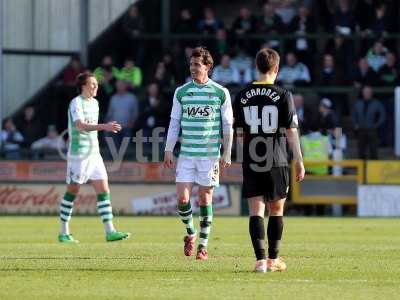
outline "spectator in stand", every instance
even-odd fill
[[[356,33],[357,24],[353,9],[350,6],[349,0],[338,0],[332,8],[333,13],[332,16],[332,26],[330,29],[331,32],[335,32],[337,34],[335,38],[329,42],[327,47],[326,52],[331,52],[335,57],[338,66],[343,66],[343,70],[346,80],[350,79],[353,72],[352,66],[354,59],[354,40],[345,38]]]
[[[197,30],[195,21],[193,18],[192,14],[188,8],[184,8],[180,11],[179,16],[179,18],[176,23],[174,27],[174,32],[178,34],[191,34],[196,33],[196,29]],[[183,39],[178,42],[181,48],[184,48],[193,45],[194,41],[190,39]]]
[[[67,67],[65,69],[62,74],[62,80],[61,85],[57,87],[56,91],[57,95],[53,96],[59,101],[54,101],[49,105],[48,110],[49,114],[55,118],[53,122],[57,123],[58,128],[65,128],[67,125],[67,120],[65,117],[65,113],[68,109],[69,103],[66,99],[73,99],[76,95],[76,79],[79,74],[85,71],[84,67],[81,63],[79,56],[73,56]],[[29,146],[33,140],[30,140],[27,135],[23,133],[26,142],[29,140],[28,144],[23,146],[31,147]],[[34,140],[35,140],[39,137],[37,135]],[[45,129],[42,136],[44,135]]]
[[[357,19],[357,23],[359,24],[362,35],[366,35],[370,33],[370,28],[372,23],[373,23],[375,16],[375,8],[376,10],[375,0],[358,0],[355,9],[355,11]]]
[[[365,85],[377,86],[378,80],[377,73],[369,66],[367,61],[365,57],[361,57],[358,62],[358,65],[355,72],[353,83],[355,87],[360,88]]]
[[[328,41],[326,46],[325,53],[331,53],[334,57],[335,65],[339,72],[343,74],[345,81],[350,81],[354,73],[354,59],[355,61],[354,53],[354,49],[353,42],[348,40],[342,35],[336,34],[334,38]]]
[[[340,86],[344,84],[343,76],[340,68],[336,68],[334,58],[331,54],[328,53],[323,56],[322,67],[319,75],[316,81],[317,85],[330,87],[331,86]],[[348,112],[347,98],[346,94],[331,93],[327,92],[320,93],[320,98],[327,98],[332,101],[335,108],[341,115]]]
[[[79,74],[85,71],[85,69],[81,62],[79,57],[77,56],[73,56],[69,64],[64,71],[62,76],[63,78],[63,85],[68,86],[74,86],[75,88],[76,83],[76,79]]]
[[[114,65],[113,60],[111,56],[105,56],[102,60],[102,64],[94,70],[94,74],[100,86],[105,81],[110,81],[110,77],[109,79],[110,73],[113,79],[117,78],[119,71]]]
[[[152,136],[152,133],[155,128],[165,128],[168,126],[169,118],[169,111],[170,111],[160,95],[158,87],[156,83],[151,83],[148,87],[148,92],[147,105],[143,112],[139,115],[136,130],[143,130],[143,136],[148,137]],[[145,143],[145,155],[151,153],[153,144],[149,143]],[[163,147],[161,143],[159,147]]]
[[[175,30],[173,30],[177,33],[186,34],[192,34],[196,32],[196,25],[192,15],[189,9],[188,8],[184,8],[180,11],[179,16],[179,18],[176,23],[175,26]]]
[[[176,58],[175,60],[171,52],[166,52],[163,54],[162,61],[166,69],[167,77],[171,78],[171,84],[174,85],[175,85],[176,81],[177,76],[178,77],[177,73],[178,73],[177,69]]]
[[[337,2],[338,4],[334,11],[333,18],[333,31],[335,31],[341,35],[348,36],[355,33],[356,28],[357,24],[355,16],[353,11],[350,6],[349,0],[338,0]]]
[[[39,138],[44,135],[44,129],[40,120],[36,116],[36,112],[34,106],[26,106],[24,110],[22,118],[16,121],[16,125],[18,129],[21,133],[24,138],[24,142],[20,145],[24,148],[29,149],[32,143]]]
[[[395,131],[394,128],[395,124],[394,117],[395,119],[394,100],[394,96],[393,89],[389,89],[388,93],[386,91],[379,94],[379,99],[381,100],[386,112],[386,120],[385,124],[381,127],[379,131],[379,135],[381,139],[381,146],[392,146],[394,141],[394,135]],[[399,71],[396,64],[396,57],[394,53],[389,52],[386,56],[386,63],[380,69],[377,76],[381,86],[386,87],[394,87],[400,85]]]
[[[285,27],[281,17],[277,14],[273,5],[267,2],[263,6],[262,10],[262,14],[258,22],[257,33],[268,35],[276,35],[285,32]],[[279,43],[278,39],[269,39],[264,42],[268,42],[270,47],[275,48],[279,47]]]
[[[199,32],[204,35],[210,35],[215,36],[216,32],[217,34],[218,29],[224,28],[224,24],[220,20],[216,18],[215,13],[213,9],[209,7],[205,7],[204,10],[204,16],[198,23],[197,27]],[[214,41],[209,39],[204,39],[201,43],[208,48],[212,49],[214,42]]]
[[[315,16],[318,17],[318,20],[322,26],[322,31],[331,33],[333,32],[332,27],[333,29],[333,13],[335,9],[334,2],[330,0],[324,0],[322,1],[314,1],[316,5],[313,6],[316,8],[317,15],[316,13]]]
[[[124,66],[120,71],[117,76],[117,79],[125,81],[130,89],[135,89],[141,87],[142,83],[142,73],[141,69],[137,66],[135,64],[134,60],[131,58],[127,58],[124,63]]]
[[[327,98],[323,98],[320,102],[319,107],[319,114],[317,118],[316,123],[319,129],[323,135],[333,135],[335,130],[339,127],[339,123],[338,118],[334,110],[333,109],[333,105],[331,100]]]
[[[101,66],[97,67],[94,72],[95,76],[98,81],[99,86],[98,93],[98,98],[105,104],[100,106],[100,110],[101,110],[100,114],[102,115],[106,112],[105,110],[108,106],[111,97],[115,91],[115,84],[116,80],[119,75],[119,70],[115,67],[111,56],[105,56],[102,60]]]
[[[66,144],[64,140],[59,136],[56,128],[55,125],[49,125],[48,128],[47,132],[47,136],[44,137],[32,143],[31,148],[34,154],[34,157],[37,158],[47,154],[58,154],[59,151],[64,152],[66,148]]]
[[[364,159],[378,159],[378,148],[379,142],[378,129],[384,124],[386,117],[386,113],[382,104],[377,100],[373,98],[373,92],[371,86],[364,86],[362,90],[362,98],[356,101],[352,117],[355,130],[357,135],[359,158]]]
[[[133,4],[130,7],[127,14],[123,19],[122,24],[123,31],[126,36],[128,40],[128,47],[127,51],[129,55],[133,55],[136,63],[140,66],[142,65],[144,56],[144,41],[139,36],[144,32],[145,28],[144,18],[140,14],[139,10],[137,6]]]
[[[153,79],[153,81],[157,83],[162,91],[168,90],[170,88],[174,85],[174,79],[172,76],[167,70],[164,61],[163,63],[162,61],[157,63]]]
[[[276,8],[275,10],[277,15],[279,15],[281,18],[286,27],[288,27],[291,22],[296,15],[296,10],[294,6],[295,2],[294,0],[274,0],[272,1],[271,1]]]
[[[306,39],[304,36],[308,34],[312,34],[316,32],[316,25],[314,19],[310,14],[309,9],[303,5],[298,8],[298,15],[294,17],[289,25],[289,32],[294,33],[298,38],[294,40],[291,40],[291,43],[289,43],[289,47],[295,50],[300,61],[304,62],[312,71],[314,64],[314,56],[311,54],[315,52],[315,41],[312,39]]]
[[[379,1],[370,1],[369,6],[372,7],[370,11],[364,10],[360,12],[365,16],[360,16],[360,21],[362,22],[361,29],[362,30],[361,35],[364,39],[361,39],[361,53],[364,53],[373,45],[371,37],[375,36],[381,38],[386,37],[389,32],[392,32],[396,25],[394,25],[395,20],[394,14],[399,10],[393,7],[393,3]],[[389,40],[387,42],[387,46],[396,47],[396,44]],[[388,10],[390,14],[390,8],[392,11],[391,17],[388,13]]]
[[[386,63],[386,54],[388,53],[388,49],[384,46],[382,41],[380,40],[376,40],[373,46],[368,52],[366,56],[367,61],[369,66],[376,72]]]
[[[297,61],[296,55],[292,52],[288,52],[286,56],[286,65],[283,66],[278,74],[277,81],[281,83],[284,87],[288,88],[292,88],[294,86],[301,86],[308,85],[311,81],[310,73],[308,67],[302,63]]]
[[[246,39],[246,36],[255,32],[256,28],[257,22],[256,18],[251,14],[250,10],[246,7],[242,6],[239,11],[239,15],[234,21],[232,27],[232,31],[235,36],[236,40],[236,44],[249,50],[251,49],[253,44],[252,40]]]
[[[160,88],[156,82],[151,82],[147,87],[147,94],[144,103],[145,106],[140,110],[143,111],[150,107],[154,107],[155,106],[155,102],[159,102],[160,104],[163,108],[167,108],[172,105],[164,102],[164,98],[161,93]]]
[[[232,58],[231,63],[231,64],[234,68],[238,69],[240,76],[240,84],[246,84],[250,82],[254,79],[253,77],[254,71],[253,64],[253,60],[246,52],[243,48],[239,48],[238,47],[236,56]]]
[[[322,67],[320,71],[319,75],[317,78],[317,85],[328,86],[343,85],[344,81],[343,80],[343,76],[341,73],[339,68],[336,68],[335,63],[334,57],[330,53],[326,53],[323,57],[322,63]]]
[[[313,114],[310,108],[305,106],[304,96],[300,94],[294,94],[293,96],[293,100],[296,110],[297,118],[298,116],[299,127],[301,134],[306,134],[310,129],[313,122],[312,117]]]
[[[11,118],[7,118],[4,123],[0,138],[1,138],[2,151],[5,158],[10,159],[20,159],[20,145],[24,142],[24,138],[20,132],[16,128]]]
[[[389,51],[386,55],[386,63],[379,69],[378,73],[378,77],[381,85],[384,86],[395,86],[399,84],[399,72],[396,63],[396,57],[394,53],[390,52]]]
[[[382,36],[387,34],[388,32],[392,31],[391,25],[391,21],[388,15],[387,14],[387,5],[384,3],[379,3],[375,8],[373,11],[374,12],[372,20],[368,23],[367,27],[364,32],[364,34],[370,34],[372,33],[378,36]]]
[[[128,87],[127,83],[119,79],[116,83],[116,93],[111,98],[110,103],[106,117],[106,122],[115,121],[122,126],[122,130],[117,133],[114,133],[111,135],[118,150],[120,146],[124,137],[132,137],[132,129],[134,126],[139,113],[139,106],[138,101],[135,95],[128,92]]]
[[[190,59],[193,49],[194,48],[188,47],[184,47],[183,59],[178,59],[177,62],[177,66],[178,76],[177,80],[179,83],[183,83],[187,82],[190,77],[189,71]]]
[[[161,99],[159,97],[155,97],[150,99],[152,100],[144,111],[140,115],[138,119],[138,124],[143,130],[144,136],[150,136],[153,129],[158,127],[162,127],[164,128],[168,126],[168,120],[169,122],[168,113],[164,107],[161,103]]]
[[[215,41],[215,45],[213,47],[213,52],[216,53],[218,58],[220,58],[223,54],[228,52],[230,47],[229,42],[228,44],[228,39],[226,30],[223,28],[221,28],[217,30]]]
[[[215,13],[213,9],[209,7],[205,7],[204,10],[204,17],[198,23],[198,31],[203,34],[205,34],[214,35],[217,31],[219,29],[224,27],[223,23],[218,19],[216,18]]]
[[[220,63],[220,65],[218,65],[214,68],[212,76],[212,80],[213,80],[220,84],[224,86],[229,86],[236,85],[240,83],[240,74],[238,69],[231,65],[230,57],[228,54],[224,54],[221,58]]]

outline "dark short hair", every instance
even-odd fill
[[[201,62],[205,65],[209,65],[211,70],[214,64],[213,59],[210,53],[205,47],[200,46],[195,48],[194,48],[192,52],[191,57],[199,57],[201,58]]]
[[[279,66],[280,58],[279,54],[274,50],[270,48],[263,48],[257,53],[255,61],[257,69],[259,70],[259,72],[264,74],[270,72],[275,66]]]
[[[82,91],[82,87],[87,83],[88,78],[93,77],[95,78],[95,75],[92,73],[88,71],[85,71],[85,72],[78,74],[77,78],[76,79],[76,86],[79,93],[83,92]]]

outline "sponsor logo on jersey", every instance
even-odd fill
[[[188,106],[187,109],[187,114],[189,118],[195,118],[206,119],[211,118],[214,112],[213,108],[212,107],[207,105],[204,106],[198,105],[194,106]]]

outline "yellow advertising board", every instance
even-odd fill
[[[367,184],[400,184],[400,161],[367,161],[367,174],[366,178],[367,180]]]

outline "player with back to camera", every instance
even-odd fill
[[[256,258],[255,272],[278,271],[283,271],[287,269],[286,265],[278,255],[283,229],[283,217],[284,205],[289,189],[289,172],[286,148],[286,138],[293,153],[297,181],[303,180],[305,173],[297,130],[298,124],[296,112],[291,93],[284,89],[274,84],[279,70],[279,55],[275,50],[266,48],[257,53],[255,61],[260,80],[250,84],[237,94],[234,104],[234,111],[235,127],[238,131],[242,131],[242,135],[238,132],[238,138],[243,142],[243,195],[248,201],[250,218],[249,223],[249,231]],[[267,228],[268,248],[268,258],[265,252],[265,237],[264,214],[267,205],[269,215]]]
[[[178,138],[180,130],[182,130],[180,151],[176,169],[176,178],[178,214],[186,227],[187,234],[184,238],[184,255],[189,256],[194,255],[197,232],[193,223],[192,210],[190,199],[194,182],[199,185],[198,198],[200,209],[200,236],[196,259],[203,260],[208,258],[207,248],[213,215],[212,204],[213,187],[218,186],[219,182],[219,161],[225,168],[231,164],[231,151],[233,136],[233,116],[230,96],[228,90],[210,79],[208,75],[213,65],[213,60],[208,50],[202,47],[198,47],[193,50],[190,60],[190,72],[193,80],[179,87],[175,91],[165,151],[164,165],[169,168],[173,167],[173,150]],[[221,130],[223,134],[223,154],[220,160],[220,144]]]
[[[99,108],[98,101],[94,98],[97,94],[98,86],[97,80],[91,72],[85,72],[78,75],[77,80],[77,87],[80,94],[71,101],[68,110],[68,123],[69,145],[67,157],[67,174],[66,178],[67,188],[66,192],[60,204],[60,213],[61,229],[58,238],[61,243],[79,243],[70,233],[69,228],[69,223],[73,209],[74,201],[80,190],[80,185],[86,183],[89,179],[97,195],[97,210],[100,215],[104,225],[106,236],[106,241],[116,241],[126,239],[131,235],[126,232],[117,231],[114,227],[113,222],[113,216],[110,198],[110,192],[107,173],[103,160],[100,154],[98,139],[98,131],[107,131],[116,133],[121,130],[121,126],[114,121],[104,124],[98,124]]]

